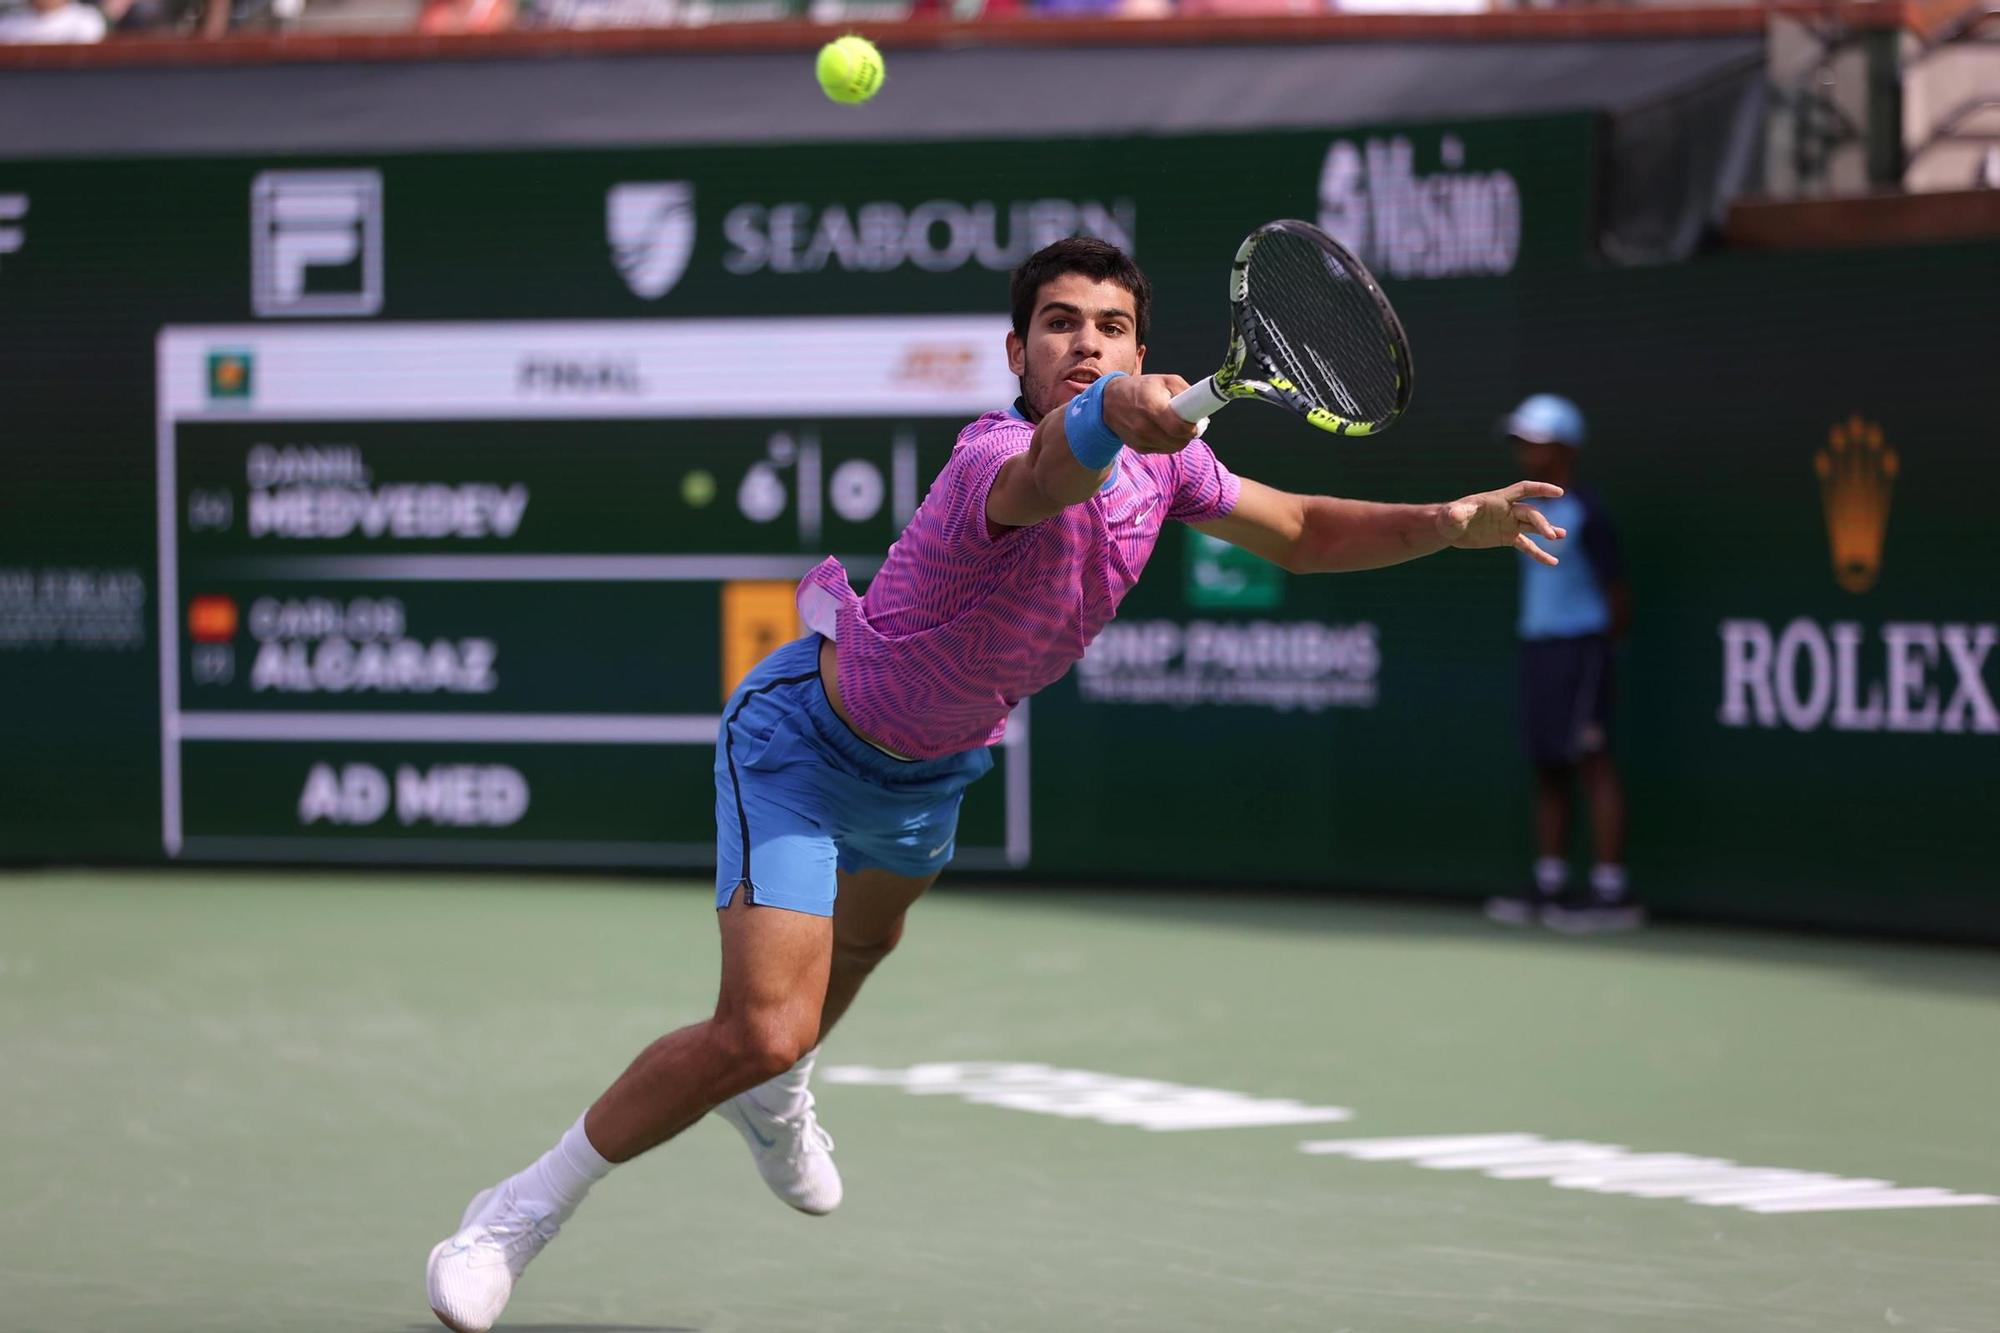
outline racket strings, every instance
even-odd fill
[[[1250,257],[1244,306],[1249,317],[1245,340],[1254,352],[1314,405],[1356,422],[1380,423],[1396,415],[1401,394],[1400,367],[1391,346],[1397,341],[1367,284],[1314,241],[1285,231],[1265,235]]]

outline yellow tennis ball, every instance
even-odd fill
[[[885,77],[884,61],[878,49],[866,38],[851,34],[834,40],[821,48],[816,61],[817,78],[826,95],[833,101],[844,104],[858,104],[872,98],[881,87]]]

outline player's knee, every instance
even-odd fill
[[[760,1081],[787,1070],[802,1057],[817,1037],[817,1014],[808,1022],[793,1014],[763,1012],[739,1014],[721,1023],[723,1044],[730,1060],[740,1074]]]

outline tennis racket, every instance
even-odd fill
[[[1231,334],[1224,367],[1174,397],[1171,404],[1186,421],[1200,422],[1232,401],[1255,398],[1289,409],[1323,431],[1350,436],[1370,435],[1385,429],[1404,412],[1411,398],[1413,368],[1407,336],[1381,288],[1358,259],[1319,228],[1295,219],[1267,222],[1247,236],[1237,251],[1230,275]]]

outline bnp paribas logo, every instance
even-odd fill
[[[608,189],[606,199],[606,231],[615,265],[633,294],[648,300],[658,299],[672,289],[686,272],[695,239],[694,187],[690,181],[664,182],[622,182]]]
[[[1856,415],[1830,429],[1826,447],[1815,456],[1814,466],[1820,485],[1835,578],[1842,588],[1856,594],[1869,591],[1879,579],[1894,485],[1900,469],[1899,455],[1885,443],[1880,425]]]

